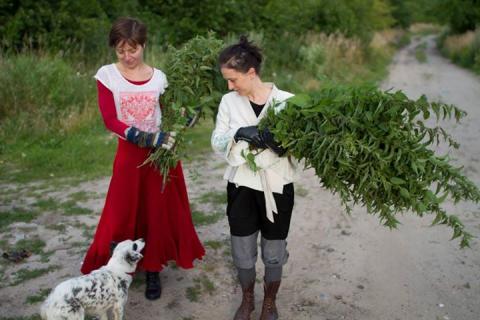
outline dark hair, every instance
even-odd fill
[[[239,40],[239,42],[223,49],[219,56],[218,62],[221,68],[223,67],[233,69],[240,72],[245,73],[251,68],[254,68],[257,74],[260,74],[261,64],[263,59],[260,48],[248,40],[246,36],[242,35]]]
[[[111,28],[109,35],[109,46],[115,47],[122,42],[126,42],[130,45],[135,46],[139,44],[143,46],[146,42],[147,38],[147,28],[145,24],[138,20],[134,18],[126,17],[121,17],[114,22]]]

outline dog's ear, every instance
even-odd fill
[[[113,241],[111,241],[110,244],[110,255],[113,255],[113,252],[116,247],[117,246],[119,242]]]

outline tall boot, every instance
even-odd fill
[[[241,304],[237,310],[234,317],[234,320],[250,320],[250,314],[253,312],[254,308],[254,290],[255,280],[248,285],[249,286],[243,287],[242,285],[242,294],[243,292],[242,300]]]
[[[146,286],[145,297],[149,300],[155,300],[160,298],[162,290],[159,274],[159,272],[148,272],[147,270],[146,275]]]
[[[259,320],[274,320],[278,319],[278,313],[275,302],[277,293],[280,285],[281,281],[274,281],[272,282],[264,282],[264,299],[263,303],[262,310]]]

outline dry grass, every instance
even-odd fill
[[[381,31],[375,32],[369,45],[373,49],[377,50],[381,50],[386,48],[390,46],[396,45],[404,35],[405,35],[406,31],[399,29],[386,29]]]
[[[68,115],[60,119],[60,128],[67,133],[74,132],[84,126],[94,122],[100,115],[97,107],[96,102],[90,101],[85,101],[83,108],[71,111]]]
[[[480,30],[474,31],[469,31],[463,34],[457,35],[451,35],[446,38],[443,45],[445,50],[450,54],[454,54],[461,51],[474,45],[475,40],[476,36],[480,38]]]
[[[364,64],[364,56],[361,41],[358,39],[347,38],[341,34],[333,34],[327,35],[322,33],[318,34],[308,34],[305,42],[310,45],[302,47],[301,52],[302,57],[305,61],[308,67],[312,68],[316,68],[319,73],[323,73],[327,75],[335,74],[339,69],[347,66]]]
[[[436,24],[428,23],[415,23],[410,26],[409,31],[416,34],[425,34],[440,33],[442,30],[442,26]]]

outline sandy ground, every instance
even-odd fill
[[[436,320],[480,320],[480,257],[477,238],[472,241],[472,249],[460,250],[458,241],[449,241],[452,231],[442,226],[430,227],[431,217],[418,218],[405,214],[400,220],[402,224],[398,230],[391,231],[380,225],[377,218],[366,214],[364,208],[355,208],[351,216],[346,215],[337,197],[321,189],[312,171],[299,172],[295,209],[288,244],[291,258],[285,268],[277,303],[281,319],[411,320],[415,319]],[[218,244],[215,248],[208,246],[205,260],[197,262],[195,270],[183,270],[170,267],[162,271],[163,293],[161,300],[150,302],[143,298],[143,275],[139,275],[132,286],[126,310],[126,319],[144,320],[149,319],[181,320],[196,319],[231,319],[240,299],[240,288],[236,283],[230,255],[227,221],[223,217],[218,223],[197,228],[202,241]],[[426,93],[428,98],[454,104],[468,112],[468,116],[461,125],[443,124],[461,144],[461,148],[452,154],[474,182],[480,185],[480,106],[480,79],[472,74],[453,65],[438,55],[431,36],[414,42],[396,55],[383,88],[401,89],[412,99]],[[46,251],[55,250],[48,263],[59,266],[58,270],[16,286],[0,286],[0,317],[20,317],[38,313],[39,303],[27,304],[25,298],[66,278],[77,274],[89,237],[83,232],[96,224],[99,215],[80,216],[61,221],[70,224],[65,234],[43,227],[56,222],[56,215],[46,215],[29,224],[18,224],[14,234],[19,239],[33,229],[47,241]],[[222,193],[226,185],[221,179],[223,171],[222,162],[210,155],[200,163],[186,165],[190,199],[194,202],[207,192]],[[473,235],[480,237],[480,207],[469,203],[461,203],[455,206],[448,202],[445,207],[461,217]],[[70,193],[86,190],[94,191],[100,195],[84,205],[98,213],[103,205],[103,197],[108,186],[108,178],[98,181],[86,183],[64,190]],[[257,262],[256,309],[253,319],[259,316],[262,298],[262,264]],[[424,41],[427,43],[427,62],[421,63],[415,59],[415,47]],[[195,208],[216,213],[224,210],[222,203],[200,203]],[[6,284],[13,279],[10,275],[20,267],[16,265],[4,267],[5,276],[2,281]],[[39,257],[33,256],[22,267],[32,268],[44,266]],[[188,174],[192,167],[201,168],[194,174]],[[445,152],[445,148],[439,145],[439,152]]]

